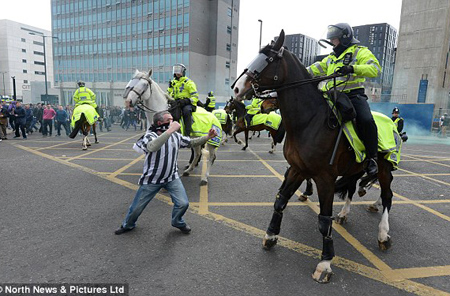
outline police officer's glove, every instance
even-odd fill
[[[354,73],[354,71],[353,66],[343,66],[336,69],[336,71],[337,74],[347,75],[348,74]]]

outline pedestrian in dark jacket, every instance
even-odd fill
[[[24,139],[28,138],[27,137],[25,129],[26,123],[26,112],[24,108],[22,106],[21,102],[17,102],[14,110],[15,124],[15,135],[14,139],[20,137],[19,128],[21,132]]]
[[[70,134],[70,130],[67,123],[68,123],[68,115],[66,111],[64,110],[62,105],[59,105],[57,111],[56,109],[56,113],[55,118],[54,117],[57,133],[56,137],[57,136],[61,136],[61,124],[64,128],[67,136]]]

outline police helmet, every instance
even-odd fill
[[[208,96],[211,96],[209,97],[213,96],[213,91],[210,91],[208,94]]]
[[[395,107],[392,112],[392,114],[396,113],[399,114],[400,113],[399,108]]]
[[[353,30],[351,26],[349,24],[345,23],[339,23],[335,25],[329,25],[328,28],[327,35],[327,39],[333,39],[337,38],[343,46],[349,46],[352,44],[357,44],[361,42],[353,37]]]
[[[85,82],[81,80],[80,79],[77,83],[78,86],[80,87],[84,87],[85,86]]]
[[[181,74],[183,76],[187,75],[186,74],[186,68],[183,64],[179,63],[178,63],[173,66],[173,73],[175,77],[175,74]]]

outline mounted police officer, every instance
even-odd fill
[[[353,37],[353,28],[348,23],[340,23],[328,26],[327,38],[333,46],[333,52],[322,60],[313,64],[307,68],[309,73],[313,76],[323,76],[337,73],[345,75],[336,79],[336,86],[334,86],[333,80],[329,80],[323,88],[324,92],[336,88],[337,90],[347,95],[350,99],[356,111],[356,125],[360,136],[366,148],[367,156],[367,160],[365,164],[365,170],[369,176],[375,175],[379,171],[376,162],[378,141],[376,125],[371,113],[364,90],[363,82],[365,81],[365,77],[373,78],[379,76],[381,72],[381,67],[377,59],[367,47],[359,46],[359,41]]]
[[[80,80],[77,83],[78,87],[73,96],[73,98],[75,103],[75,107],[76,107],[83,104],[88,104],[95,108],[96,111],[99,115],[99,110],[97,105],[96,102],[96,96],[94,92],[90,89],[85,86],[85,82]]]
[[[216,99],[214,96],[213,91],[210,91],[208,94],[205,104],[205,108],[208,112],[212,112],[214,109],[215,111]]]
[[[251,104],[247,106],[246,105],[247,112],[245,116],[245,119],[247,123],[247,127],[250,127],[251,125],[252,118],[257,114],[261,113],[261,106],[263,102],[263,100],[258,98],[253,98]]]
[[[186,76],[186,67],[182,64],[175,64],[173,67],[173,75],[174,77],[169,83],[168,93],[176,102],[181,107],[182,113],[185,129],[184,129],[186,137],[190,135],[192,131],[192,112],[195,112],[198,100],[198,94],[197,90],[196,85],[193,81]]]

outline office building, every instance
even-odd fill
[[[293,54],[297,56],[300,60],[306,67],[314,63],[317,56],[320,52],[318,41],[312,38],[302,34],[294,34],[290,35],[286,35],[285,38],[284,44]],[[273,38],[275,41],[279,38],[277,36]]]
[[[379,23],[353,27],[355,38],[359,40],[360,44],[369,48],[378,60],[382,68],[382,72],[379,77],[367,79],[365,84],[366,92],[370,100],[375,102],[384,101],[390,101],[390,97],[392,86],[394,72],[395,52],[397,36],[397,30],[392,26],[386,23]]]
[[[8,20],[0,20],[0,43],[2,47],[0,51],[0,95],[13,98],[14,91],[13,86],[13,81],[11,77],[15,77],[16,99],[21,100],[26,103],[34,103],[41,102],[43,98],[41,96],[45,94],[45,67],[47,70],[47,90],[49,95],[54,94],[58,94],[52,89],[53,73],[52,48],[52,39],[45,36],[51,36],[51,32],[39,28]],[[46,58],[44,60],[44,51]]]
[[[97,101],[101,104],[123,106],[122,95],[127,82],[131,79],[135,69],[146,70],[153,69],[153,78],[165,90],[172,75],[172,66],[176,63],[183,63],[188,69],[187,74],[197,85],[200,99],[204,102],[208,92],[213,90],[218,101],[225,101],[232,94],[230,86],[236,77],[237,67],[237,51],[239,8],[240,0],[223,0],[213,1],[191,0],[72,0],[52,0],[52,33],[58,40],[54,44],[55,78],[56,84],[60,89],[62,103],[72,103],[72,96],[78,80],[83,80],[97,95]]]

